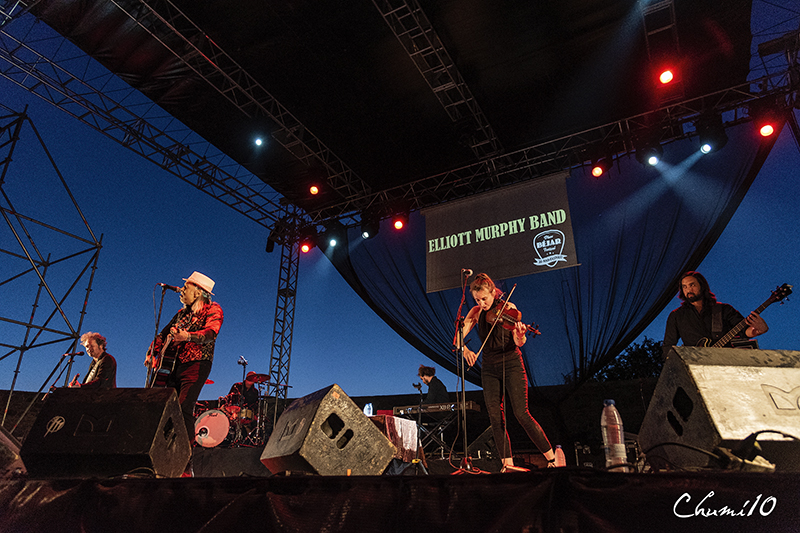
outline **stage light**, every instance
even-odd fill
[[[760,136],[765,138],[772,136],[775,132],[776,126],[778,122],[776,113],[769,111],[762,111],[756,118],[755,123]]]
[[[647,164],[653,166],[657,165],[663,154],[663,148],[657,143],[646,143],[636,149],[636,159],[642,164]]]
[[[362,219],[361,228],[361,235],[364,240],[374,238],[378,234],[380,227],[380,222],[376,220],[368,219]]]
[[[763,98],[750,104],[748,113],[753,120],[756,128],[760,136],[765,138],[773,135],[781,122],[780,111],[782,108],[774,97]]]
[[[392,219],[392,226],[397,230],[401,230],[407,225],[408,221],[408,214],[404,213],[399,213],[394,215]]]
[[[308,253],[316,246],[317,242],[317,232],[315,228],[311,227],[305,227],[300,230],[300,251],[303,253]]]
[[[599,178],[607,172],[608,172],[611,167],[612,163],[612,157],[605,157],[598,160],[593,160],[592,163],[591,173],[594,178]]]
[[[762,137],[767,137],[771,136],[774,132],[774,127],[772,124],[766,123],[768,124],[765,124],[759,128],[759,132]]]
[[[263,140],[260,138],[258,138],[254,140],[256,146],[261,146],[263,144]]]
[[[317,195],[320,191],[319,187],[316,185],[312,185],[309,187],[309,191],[311,195]]]
[[[666,85],[674,80],[674,72],[670,69],[665,69],[660,73],[659,78],[660,83]]]
[[[306,253],[310,252],[314,247],[315,245],[314,240],[309,237],[301,241],[300,246],[300,248],[301,252]]]
[[[328,250],[344,244],[347,242],[346,237],[346,227],[337,220],[333,220],[325,223],[325,231],[321,238],[321,242],[323,242]]]
[[[710,114],[699,117],[695,125],[699,138],[701,152],[705,154],[718,151],[726,145],[728,138],[723,125],[721,116],[717,114]]]

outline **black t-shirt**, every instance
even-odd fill
[[[671,347],[678,344],[679,339],[687,346],[697,346],[700,341],[705,338],[713,342],[720,338],[727,333],[743,320],[743,316],[735,309],[731,305],[718,302],[711,306],[706,306],[701,314],[691,303],[685,303],[670,313],[667,320],[663,348],[665,356]],[[714,332],[712,328],[714,311],[721,313],[721,331]],[[744,338],[746,329],[743,329],[735,338]]]

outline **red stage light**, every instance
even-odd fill
[[[659,77],[659,81],[663,84],[667,84],[673,81],[674,79],[674,74],[671,69],[665,69],[660,73]]]
[[[319,187],[315,185],[311,185],[313,186],[310,186],[309,191],[312,195],[315,195],[319,193]]]
[[[307,242],[303,242],[302,244],[301,242],[300,250],[304,253],[308,253],[313,247],[314,246]]]
[[[761,125],[759,129],[759,132],[762,137],[767,137],[771,136],[774,132],[774,128],[772,124],[768,123]]]
[[[599,178],[605,174],[611,167],[612,160],[612,156],[608,156],[597,160],[592,160],[591,173],[594,178]]]
[[[404,213],[400,213],[402,214],[397,214],[393,216],[392,221],[392,225],[396,230],[400,230],[404,228],[408,221],[408,215]]]

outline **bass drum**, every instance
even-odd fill
[[[223,411],[217,410],[210,410],[201,414],[197,419],[195,425],[195,438],[197,443],[201,446],[207,448],[211,448],[218,445],[227,438],[230,427],[230,423],[228,417]]]

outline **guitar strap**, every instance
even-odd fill
[[[718,305],[714,305],[712,308],[712,336],[715,340],[721,337],[723,333],[722,314],[721,307]]]
[[[84,384],[89,382],[93,380],[95,376],[97,367],[99,366],[97,361],[93,359],[91,363],[90,362],[90,367],[84,380],[83,381]]]

